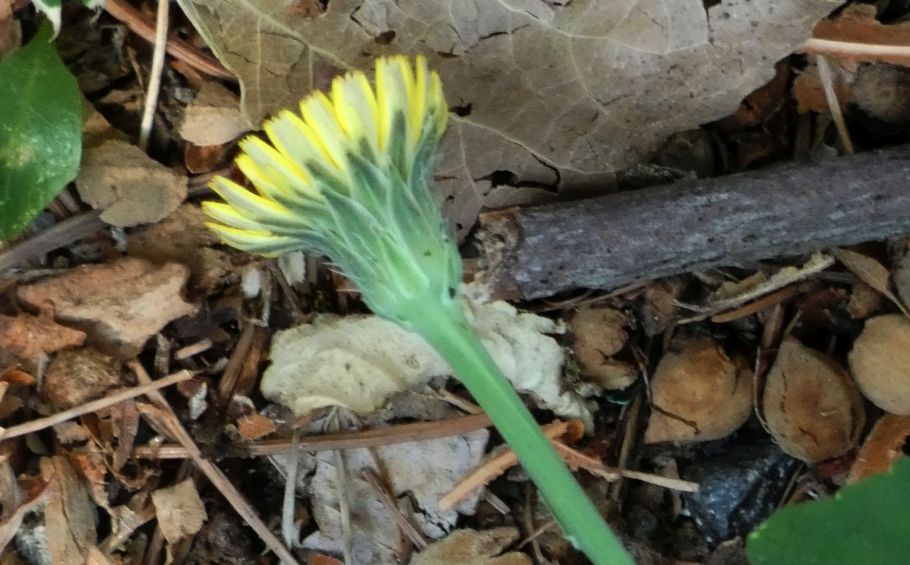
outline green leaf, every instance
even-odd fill
[[[19,234],[77,174],[81,157],[82,101],[76,80],[64,65],[50,40],[52,36],[51,26],[45,22],[30,43],[0,63],[0,173],[0,239],[6,239]]]
[[[907,562],[910,551],[910,537],[907,529],[910,524],[910,458],[902,458],[895,463],[890,472],[873,476],[861,482],[843,487],[834,497],[787,507],[777,512],[748,538],[747,553],[752,565],[772,564],[777,565],[840,565],[888,565]]]

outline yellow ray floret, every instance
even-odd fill
[[[267,140],[254,136],[247,137],[240,144],[242,152],[235,163],[256,189],[249,190],[227,179],[217,177],[210,186],[225,200],[224,204],[206,205],[205,210],[215,223],[223,228],[219,232],[228,243],[236,246],[245,236],[250,238],[249,248],[267,248],[263,240],[270,234],[282,241],[278,246],[293,243],[284,234],[292,234],[295,227],[312,228],[314,212],[324,218],[333,217],[326,194],[339,194],[376,207],[388,200],[380,192],[395,182],[384,182],[381,174],[409,184],[413,170],[426,171],[425,166],[415,170],[414,160],[436,144],[444,131],[447,113],[439,76],[429,70],[425,57],[394,56],[377,59],[374,84],[359,70],[334,79],[329,93],[315,92],[301,101],[299,114],[286,110],[263,124]]]

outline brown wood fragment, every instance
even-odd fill
[[[535,299],[578,288],[608,289],[685,272],[721,266],[745,265],[761,260],[910,233],[910,147],[902,146],[809,164],[794,164],[711,179],[699,179],[590,199],[526,208],[514,208],[483,215],[477,239],[482,253],[481,268],[474,278],[479,290],[499,299]]]

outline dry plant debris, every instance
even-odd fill
[[[152,159],[136,146],[120,140],[106,140],[99,145],[86,148],[76,185],[83,200],[95,208],[102,210],[101,219],[112,225],[126,227],[155,222],[167,216],[183,202],[187,194],[187,178]]]
[[[583,307],[571,316],[570,323],[574,344],[574,351],[583,377],[609,390],[623,389],[632,384],[639,377],[636,367],[629,362],[613,358],[625,348],[629,335],[629,326],[631,321],[625,313],[612,308]]]
[[[740,171],[783,159],[828,159],[836,152],[829,105],[837,104],[857,151],[910,140],[910,27],[893,14],[897,1],[849,6],[814,24],[839,3],[825,0],[686,2],[522,2],[440,12],[430,5],[350,0],[297,2],[283,9],[255,0],[229,11],[212,11],[205,0],[178,0],[202,34],[172,16],[167,59],[148,156],[134,145],[155,37],[153,1],[108,0],[100,19],[71,2],[57,45],[85,95],[83,172],[21,240],[0,248],[0,563],[302,562],[338,564],[349,539],[356,561],[379,563],[513,565],[575,558],[516,467],[507,469],[509,450],[490,450],[489,420],[473,404],[421,342],[367,316],[349,287],[312,256],[270,263],[225,249],[207,228],[197,204],[212,173],[240,176],[230,165],[236,140],[266,115],[347,69],[366,66],[374,55],[421,50],[443,74],[454,123],[441,157],[436,186],[461,234],[468,232],[481,205],[514,206],[605,190],[651,175],[665,180]],[[621,531],[638,557],[712,563],[713,544],[745,534],[789,496],[788,504],[884,470],[900,455],[910,431],[910,321],[899,313],[910,301],[910,239],[906,238],[647,281],[619,289],[574,290],[521,304],[541,317],[502,304],[473,307],[496,358],[537,405],[542,427],[560,425],[549,412],[586,420],[586,433],[553,444],[610,513],[623,517]],[[37,23],[24,1],[0,0],[0,57],[18,48]],[[300,462],[290,498],[290,529],[306,547],[278,541],[282,484],[296,437]],[[363,420],[326,433],[317,406],[355,407]],[[138,367],[137,354],[154,369],[154,380],[138,370],[138,387],[119,365]],[[865,436],[863,396],[884,411]],[[724,241],[704,242],[707,252],[723,254]],[[823,55],[832,75],[823,82],[817,55]],[[208,47],[236,73],[236,79],[205,52]],[[785,57],[800,45],[808,57]],[[456,509],[445,507],[454,488]],[[259,556],[264,546],[280,557]]]
[[[368,413],[380,408],[393,393],[426,383],[431,377],[448,375],[450,369],[421,338],[375,316],[322,316],[313,322],[275,334],[270,355],[272,363],[263,375],[262,392],[268,398],[289,407],[299,416],[325,406],[343,406],[361,413]],[[560,327],[550,320],[533,314],[521,313],[505,302],[472,305],[471,320],[494,359],[516,388],[533,394],[541,403],[561,416],[591,421],[589,408],[578,394],[566,389],[562,381],[563,349],[549,334],[561,332]]]
[[[89,348],[80,348],[60,352],[49,365],[43,387],[43,393],[55,409],[62,410],[76,406],[99,397],[109,389],[121,384],[121,365],[114,358]]]
[[[99,345],[125,357],[137,353],[148,339],[171,321],[194,312],[196,308],[180,296],[189,275],[189,268],[172,262],[159,267],[141,259],[123,258],[108,263],[82,266],[64,274],[48,278],[33,284],[19,287],[17,297],[24,304],[36,309],[47,303],[54,304],[56,319],[79,326]]]
[[[721,346],[709,337],[685,341],[663,356],[656,370],[651,383],[652,410],[645,436],[646,443],[670,441],[704,441],[722,438],[732,433],[747,420],[752,410],[752,387],[753,375],[744,358],[738,355],[728,356]]]
[[[43,356],[65,349],[82,345],[87,337],[82,331],[57,324],[53,318],[53,307],[48,303],[41,305],[37,316],[26,313],[20,313],[14,317],[0,315],[0,348],[11,354],[30,367],[34,367]]]
[[[530,565],[532,560],[524,554],[517,552],[502,552],[518,539],[519,533],[516,528],[502,527],[483,531],[469,530],[456,530],[443,539],[432,544],[411,559],[410,565],[446,565],[456,563],[475,565]]]
[[[338,554],[343,537],[342,517],[338,511],[340,495],[346,497],[351,511],[353,549],[356,563],[395,564],[403,551],[396,541],[398,527],[368,482],[360,477],[364,469],[378,469],[401,510],[426,537],[438,540],[454,527],[459,513],[472,514],[481,494],[476,492],[461,501],[454,510],[441,511],[436,502],[457,483],[460,478],[478,464],[489,436],[485,429],[458,436],[409,444],[382,446],[372,450],[352,449],[342,452],[346,476],[340,476],[333,452],[323,452],[316,457],[314,473],[307,489],[313,508],[313,515],[319,530],[304,540],[304,547]],[[339,482],[343,482],[343,495],[339,489]]]
[[[248,130],[249,126],[241,112],[239,98],[219,83],[214,81],[205,81],[191,104],[187,107],[179,131],[184,140],[198,146],[211,146],[224,144],[232,141]]]
[[[173,545],[197,533],[207,519],[205,508],[192,479],[187,479],[172,486],[155,490],[150,496],[155,508],[158,525],[169,545]]]
[[[794,338],[787,338],[782,342],[775,361],[768,375],[763,397],[763,414],[771,434],[785,452],[803,461],[814,463],[845,454],[854,447],[865,423],[865,407],[855,383],[846,371],[826,355],[806,347]]]
[[[899,415],[910,415],[910,379],[908,379],[908,367],[910,367],[910,321],[902,314],[890,314],[872,318],[866,321],[863,331],[857,339],[849,356],[849,364],[851,371],[864,395],[875,404],[884,410]]]
[[[238,278],[238,273],[252,258],[230,250],[216,248],[217,236],[204,226],[205,217],[196,204],[183,204],[160,221],[133,231],[127,238],[127,246],[130,256],[149,260],[157,264],[180,263],[190,268],[192,274],[191,281],[195,288],[211,291],[226,283]]]

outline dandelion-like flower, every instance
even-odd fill
[[[460,301],[461,261],[428,186],[435,150],[446,126],[447,111],[438,74],[429,71],[425,60],[419,56],[413,65],[403,56],[378,59],[374,87],[360,71],[336,79],[328,96],[317,91],[301,102],[299,115],[286,110],[263,126],[269,142],[253,135],[241,142],[242,153],[235,162],[254,187],[251,191],[226,178],[216,177],[211,186],[225,202],[206,202],[203,207],[212,221],[208,224],[226,243],[243,250],[270,256],[297,249],[327,255],[356,284],[372,311],[420,334],[444,358],[487,413],[543,493],[563,528],[596,564],[632,565],[630,560],[473,331],[464,316]]]
[[[405,323],[409,312],[427,300],[454,300],[461,277],[461,263],[428,185],[436,149],[445,128],[448,114],[438,73],[428,71],[426,59],[418,57],[414,65],[402,55],[377,60],[375,72],[375,90],[362,71],[335,78],[329,95],[315,92],[300,102],[300,114],[285,110],[263,126],[268,142],[253,135],[243,140],[236,164],[253,185],[252,191],[226,178],[216,177],[210,186],[225,202],[204,202],[203,207],[212,220],[209,225],[228,244],[246,251],[271,256],[298,249],[326,255],[359,287],[368,305],[379,314]]]

